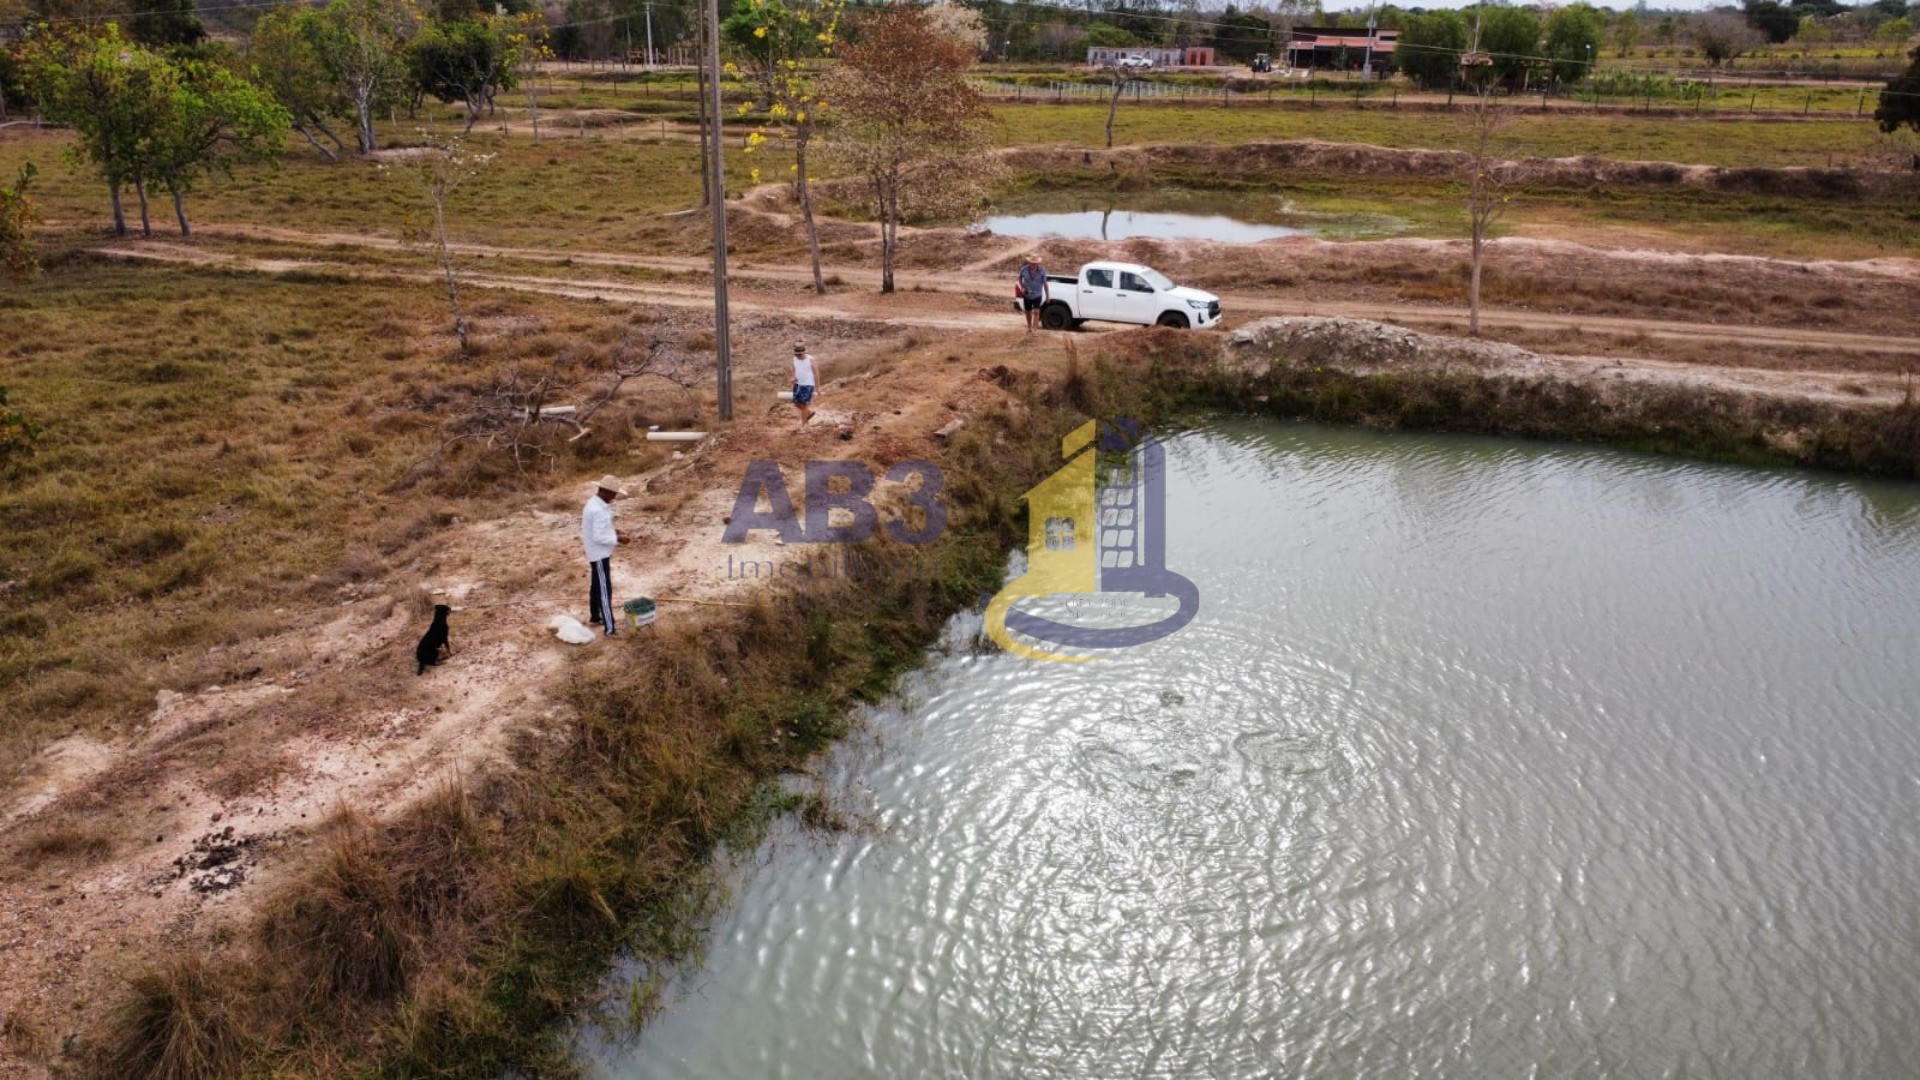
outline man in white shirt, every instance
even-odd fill
[[[804,427],[813,414],[811,403],[817,383],[817,363],[807,352],[804,342],[796,341],[793,348],[794,376],[792,398],[800,417],[800,426]]]
[[[615,476],[605,475],[596,484],[596,494],[587,501],[582,516],[582,542],[590,568],[590,622],[600,624],[607,637],[615,636],[617,625],[612,596],[610,559],[616,545],[630,541],[629,535],[615,528],[610,504],[617,498],[628,494]]]

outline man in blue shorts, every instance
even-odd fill
[[[792,399],[800,417],[800,426],[804,427],[813,414],[811,405],[817,382],[817,366],[815,361],[807,352],[804,342],[796,341],[793,348],[794,373]]]

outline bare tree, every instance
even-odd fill
[[[1510,120],[1510,111],[1496,100],[1494,83],[1488,79],[1476,88],[1474,98],[1467,111],[1465,175],[1471,234],[1471,271],[1469,291],[1470,336],[1480,335],[1480,297],[1484,255],[1489,233],[1504,215],[1511,201],[1510,188],[1520,177],[1520,168],[1503,157],[1500,137]]]
[[[421,131],[423,145],[420,152],[405,158],[397,168],[415,182],[431,204],[432,218],[430,223],[423,223],[410,212],[402,230],[410,240],[432,245],[444,274],[454,321],[454,328],[462,354],[469,348],[469,326],[461,307],[446,223],[446,208],[449,196],[460,186],[480,173],[493,158],[493,154],[474,154],[468,151],[461,136],[438,139],[431,132]]]
[[[1113,145],[1113,129],[1118,105],[1128,85],[1141,81],[1133,68],[1123,66],[1117,57],[1109,60],[1102,74],[1111,80],[1112,90],[1108,115],[1105,126],[1106,146],[1110,150]]]
[[[410,465],[405,483],[417,479],[426,468],[443,462],[447,454],[464,445],[479,449],[479,461],[507,459],[519,474],[538,466],[553,467],[557,449],[590,436],[595,417],[639,382],[660,383],[677,391],[683,405],[696,400],[696,388],[708,379],[708,363],[670,339],[654,335],[643,340],[629,334],[614,347],[610,365],[582,379],[566,373],[580,370],[580,357],[563,355],[538,372],[510,366],[456,408],[441,445]],[[572,434],[561,441],[559,434],[570,430]],[[558,404],[563,401],[579,401],[583,404]]]

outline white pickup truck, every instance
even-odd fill
[[[1184,328],[1206,328],[1219,325],[1222,307],[1216,295],[1176,285],[1164,275],[1144,265],[1098,261],[1082,266],[1078,276],[1048,275],[1048,296],[1041,309],[1041,325],[1054,330],[1072,329],[1089,320]]]

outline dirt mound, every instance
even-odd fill
[[[1224,348],[1228,364],[1260,373],[1280,358],[1296,364],[1327,365],[1358,373],[1405,369],[1445,370],[1451,368],[1516,371],[1541,368],[1541,356],[1509,344],[1426,334],[1371,320],[1331,317],[1269,317],[1246,325],[1228,335]]]
[[[1006,165],[1024,172],[1091,168],[1130,174],[1150,174],[1156,169],[1187,172],[1203,170],[1227,180],[1277,180],[1291,173],[1382,176],[1443,177],[1457,175],[1464,167],[1466,154],[1452,150],[1398,149],[1365,145],[1304,140],[1223,146],[1166,145],[1099,150],[1035,147],[1008,151]],[[1907,180],[1896,175],[1839,169],[1725,167],[1587,157],[1515,159],[1504,164],[1508,173],[1535,185],[1576,188],[1697,186],[1726,191],[1782,196],[1829,197],[1882,193]]]

